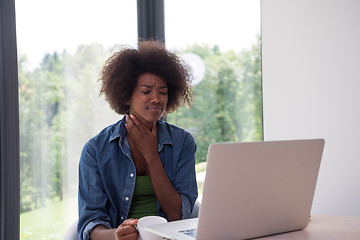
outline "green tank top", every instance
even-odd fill
[[[157,210],[157,201],[152,184],[151,180],[149,175],[145,176],[137,176],[136,178],[135,187],[131,204],[130,209],[128,214],[128,218],[133,218],[138,219],[144,216],[147,216],[158,215]]]

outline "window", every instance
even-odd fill
[[[104,61],[118,44],[137,45],[136,2],[131,0],[118,1],[112,0],[93,2],[82,0],[74,1],[16,0],[17,49],[18,53],[18,85],[3,88],[3,77],[1,77],[1,94],[14,87],[19,89],[19,120],[12,123],[15,136],[17,135],[15,126],[20,126],[20,167],[1,156],[1,216],[4,220],[4,207],[12,206],[10,197],[3,205],[3,200],[11,190],[12,179],[16,180],[19,176],[7,174],[5,179],[6,166],[10,166],[15,171],[20,170],[20,239],[61,239],[66,230],[77,217],[77,170],[80,151],[85,142],[104,127],[118,120],[121,116],[116,115],[98,95],[100,83],[96,81]],[[209,144],[216,141],[254,141],[262,139],[260,40],[260,1],[222,1],[220,5],[214,1],[184,1],[165,1],[165,38],[167,47],[176,50],[191,67],[195,76],[194,89],[194,105],[190,110],[182,109],[168,116],[168,121],[188,130],[194,135],[198,145],[197,161],[200,173],[206,158],[206,151]],[[11,143],[4,130],[3,112],[6,106],[5,115],[13,115],[6,123],[18,118],[10,109],[17,109],[17,101],[5,100],[1,97],[1,149],[3,154],[4,138]],[[15,19],[9,13],[9,1],[1,0],[2,26],[11,26]],[[3,50],[10,44],[1,44],[1,69],[16,69],[16,64],[11,62],[11,55]],[[14,46],[16,41],[2,28],[1,40],[11,41]],[[8,222],[2,221],[1,226],[9,226]],[[12,150],[17,153],[15,144]],[[7,151],[12,146],[6,146]]]
[[[169,122],[186,129],[194,136],[198,146],[196,158],[200,194],[206,163],[207,148],[213,142],[256,141],[262,140],[262,102],[261,79],[260,22],[260,1],[247,0],[243,1],[229,0],[219,2],[202,0],[196,1],[182,0],[180,1],[167,1],[165,5],[165,37],[167,47],[178,51],[191,68],[194,76],[193,87],[194,103],[191,109],[186,108],[168,115]]]
[[[76,0],[78,1],[17,0],[16,5],[18,50],[20,137],[20,239],[62,239],[67,229],[77,218],[77,209],[78,165],[80,154],[84,143],[106,126],[119,120],[121,117],[111,110],[103,97],[99,97],[100,84],[97,80],[103,64],[118,44],[137,45],[137,28],[136,1],[118,1],[114,0],[96,1]]]

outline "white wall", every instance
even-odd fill
[[[356,216],[360,216],[360,61],[360,0],[262,0],[262,33],[264,117],[264,140],[311,138],[324,138],[326,142],[313,205],[313,213]]]

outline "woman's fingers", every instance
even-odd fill
[[[152,128],[152,134],[155,138],[156,140],[157,138],[157,126],[155,121]]]
[[[134,118],[130,117],[131,116],[127,114],[126,117],[126,125],[125,123],[126,128],[130,131],[136,130],[140,130],[140,129],[134,120]]]
[[[157,139],[157,134],[156,121],[153,125],[151,131],[138,119],[133,115],[126,115],[126,125],[127,135],[131,145],[133,143],[132,147],[135,147],[140,154],[146,159],[151,156],[154,156],[157,152],[158,148]]]
[[[130,115],[129,114],[130,118],[138,128],[138,129],[142,130],[143,128],[147,129],[146,128],[142,123],[142,122],[137,119],[135,115],[131,114]]]
[[[126,117],[126,121],[130,123],[130,126],[134,126],[135,127],[141,131],[147,130],[146,126],[138,119],[137,118],[135,115],[131,114],[127,114]]]
[[[126,219],[116,230],[116,235],[118,240],[124,240],[137,239],[138,235],[138,233],[135,227],[138,221],[137,219]]]

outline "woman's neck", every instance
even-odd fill
[[[129,114],[131,114],[135,116],[145,127],[151,131],[152,131],[153,123],[153,122],[146,121],[146,120],[136,114],[132,113],[131,112],[130,110]]]

